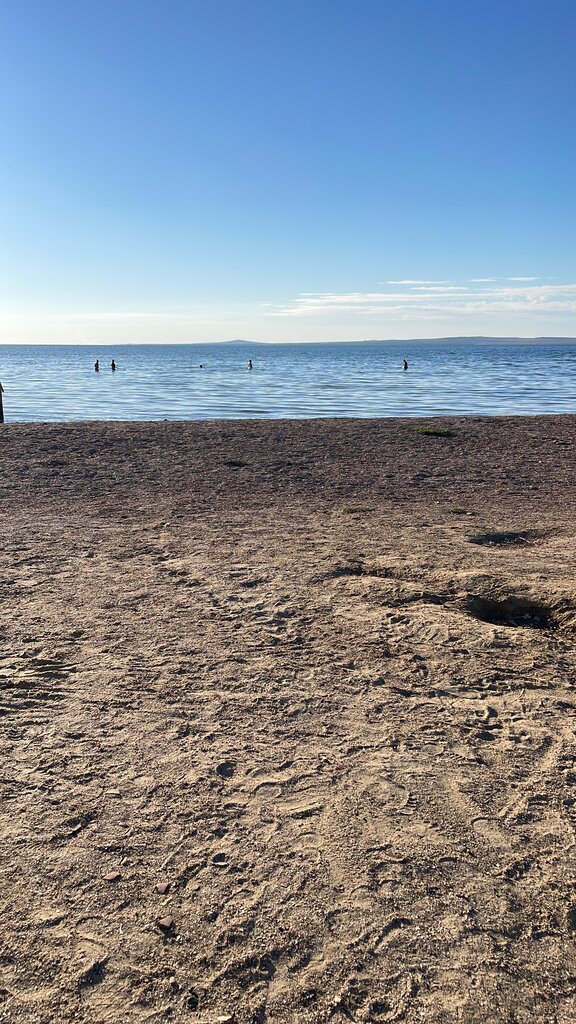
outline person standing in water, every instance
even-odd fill
[[[95,372],[99,372],[100,368],[99,364],[99,360],[97,359],[94,364],[94,370]]]
[[[405,372],[408,368],[408,363],[405,358],[403,361],[402,367]]]
[[[116,370],[116,365],[114,359],[112,359],[111,364],[111,368],[112,372],[115,372]]]
[[[248,362],[248,369],[251,370],[253,369],[253,364],[251,359],[249,359]]]

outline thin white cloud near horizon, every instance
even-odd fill
[[[424,286],[411,281],[406,290],[371,292],[330,292],[302,294],[286,305],[277,307],[273,315],[280,317],[319,317],[336,313],[375,317],[380,314],[390,320],[431,320],[512,314],[516,315],[553,314],[576,314],[576,283],[553,284],[533,283],[540,280],[535,277],[498,278],[505,283],[496,283],[497,279],[469,282],[465,285],[456,282]],[[474,283],[483,287],[470,287]]]
[[[473,278],[469,279],[469,283],[490,283],[498,281],[521,282],[531,282],[540,280],[540,277],[530,276],[515,276],[511,277],[495,277]]]

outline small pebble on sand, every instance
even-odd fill
[[[156,923],[157,927],[164,931],[169,931],[173,929],[175,924],[174,918],[170,916],[165,916],[167,917],[157,918]]]

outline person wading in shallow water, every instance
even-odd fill
[[[115,372],[116,370],[116,365],[114,359],[112,359],[111,364],[111,368],[112,372]]]
[[[99,365],[99,361],[98,358],[95,362],[94,366],[94,370],[95,372],[99,372],[100,367]]]
[[[403,370],[407,370],[408,368],[408,362],[404,358],[402,366]]]
[[[249,359],[248,362],[248,369],[251,370],[253,369],[253,364],[251,359]]]

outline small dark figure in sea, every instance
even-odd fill
[[[203,368],[203,364],[199,364],[199,368]]]
[[[408,369],[408,363],[405,358],[403,361],[402,367],[404,371]]]
[[[111,368],[112,372],[115,372],[116,370],[116,364],[114,360],[115,359],[112,359],[111,364]]]
[[[95,361],[94,368],[95,372],[99,372],[100,368],[99,364],[99,360],[98,359]]]
[[[253,364],[251,359],[249,359],[248,362],[248,369],[251,370],[253,369]]]

